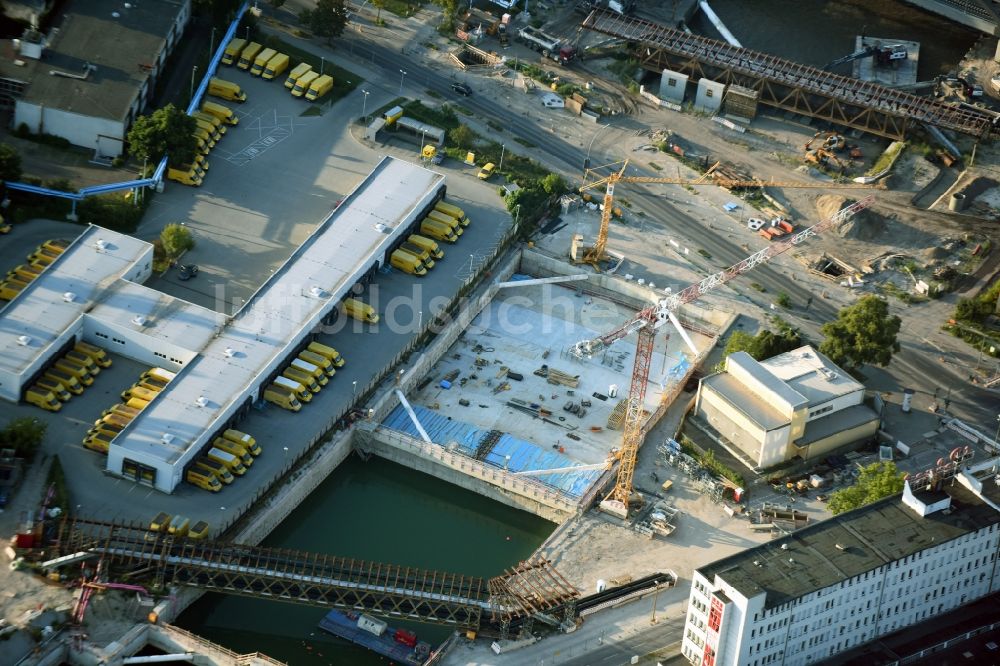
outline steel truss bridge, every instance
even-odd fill
[[[898,140],[903,139],[910,128],[925,123],[983,139],[987,137],[1000,117],[967,106],[957,107],[870,82],[843,76],[753,50],[732,46],[726,42],[688,33],[642,19],[596,10],[584,20],[582,27],[629,42],[634,56],[643,68],[659,73],[667,69],[687,74],[695,79],[705,78],[727,84],[735,84],[757,91],[759,103]]]
[[[356,610],[382,616],[449,625],[466,629],[491,630],[505,638],[510,627],[528,623],[536,616],[552,622],[552,615],[563,612],[568,619],[574,617],[579,592],[545,560],[526,561],[491,579],[286,549],[259,547],[212,540],[194,540],[155,533],[140,525],[73,518],[61,523],[56,554],[66,560],[88,555],[99,556],[117,571],[143,572],[155,579],[157,587],[176,584],[217,592],[333,608]]]

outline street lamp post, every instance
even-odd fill
[[[505,144],[502,144],[501,149],[501,154],[497,171],[499,172],[497,173],[502,173],[503,160],[505,152]]]
[[[321,57],[321,71],[320,73],[321,77],[324,73],[325,67],[325,57]]]
[[[401,69],[399,71],[401,75],[399,94],[402,95],[403,85],[405,77],[407,73],[405,70]]]
[[[604,130],[611,126],[608,124],[602,126],[597,130],[595,132],[588,147],[587,154],[584,165],[584,170],[589,169],[590,163],[590,156],[592,147],[598,135]]]
[[[209,58],[211,59],[213,55],[214,47],[214,42],[216,30],[215,26],[212,29],[210,41]]]
[[[366,107],[367,101],[370,91],[362,89],[361,91],[364,95],[363,100],[363,110],[362,115],[366,124],[367,122]]]
[[[418,334],[420,332],[422,325],[422,311],[418,311],[418,315],[417,330]],[[1000,420],[1000,417],[998,417],[998,420]]]
[[[352,381],[352,396],[356,396],[357,380]]]
[[[196,64],[192,68],[192,72],[190,85],[189,98],[193,100],[193,91],[196,75],[198,68]]]
[[[997,418],[998,423],[997,432],[995,436],[994,441],[1000,441],[1000,415],[998,415]]]

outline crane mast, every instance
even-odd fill
[[[675,314],[682,305],[695,301],[710,291],[753,269],[847,219],[874,203],[874,196],[869,196],[841,209],[833,215],[785,239],[775,243],[735,264],[677,292],[638,312],[627,322],[601,337],[576,343],[569,352],[581,358],[588,358],[634,332],[639,332],[624,425],[623,441],[619,456],[620,462],[614,489],[601,504],[602,509],[621,518],[627,518],[629,501],[633,491],[633,478],[638,449],[642,441],[643,405],[650,372],[650,367],[656,330],[667,321],[672,321],[679,329]]]

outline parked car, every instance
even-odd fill
[[[198,266],[194,264],[184,264],[179,267],[179,280],[185,281],[195,277],[198,273]]]
[[[470,96],[473,92],[471,88],[467,85],[463,83],[453,83],[451,86],[452,90],[464,96]]]
[[[493,175],[495,168],[495,164],[491,162],[484,165],[479,172],[477,176],[480,180],[486,181]]]

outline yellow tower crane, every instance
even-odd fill
[[[610,175],[598,178],[591,182],[585,182],[578,190],[582,192],[603,185],[605,189],[600,227],[596,243],[592,246],[582,248],[582,254],[577,248],[577,242],[583,238],[576,236],[570,252],[572,262],[590,264],[599,269],[600,262],[607,259],[606,250],[608,231],[613,208],[615,186],[619,183],[638,183],[675,184],[689,186],[717,185],[728,189],[758,187],[841,189],[885,189],[881,183],[861,183],[857,181],[833,183],[814,183],[798,181],[783,181],[754,179],[742,180],[723,177],[714,173],[721,163],[716,163],[704,174],[696,179],[649,176],[625,176],[629,159],[585,170],[584,181],[594,175],[596,171],[611,168],[615,169]],[[715,177],[709,181],[709,176]]]

